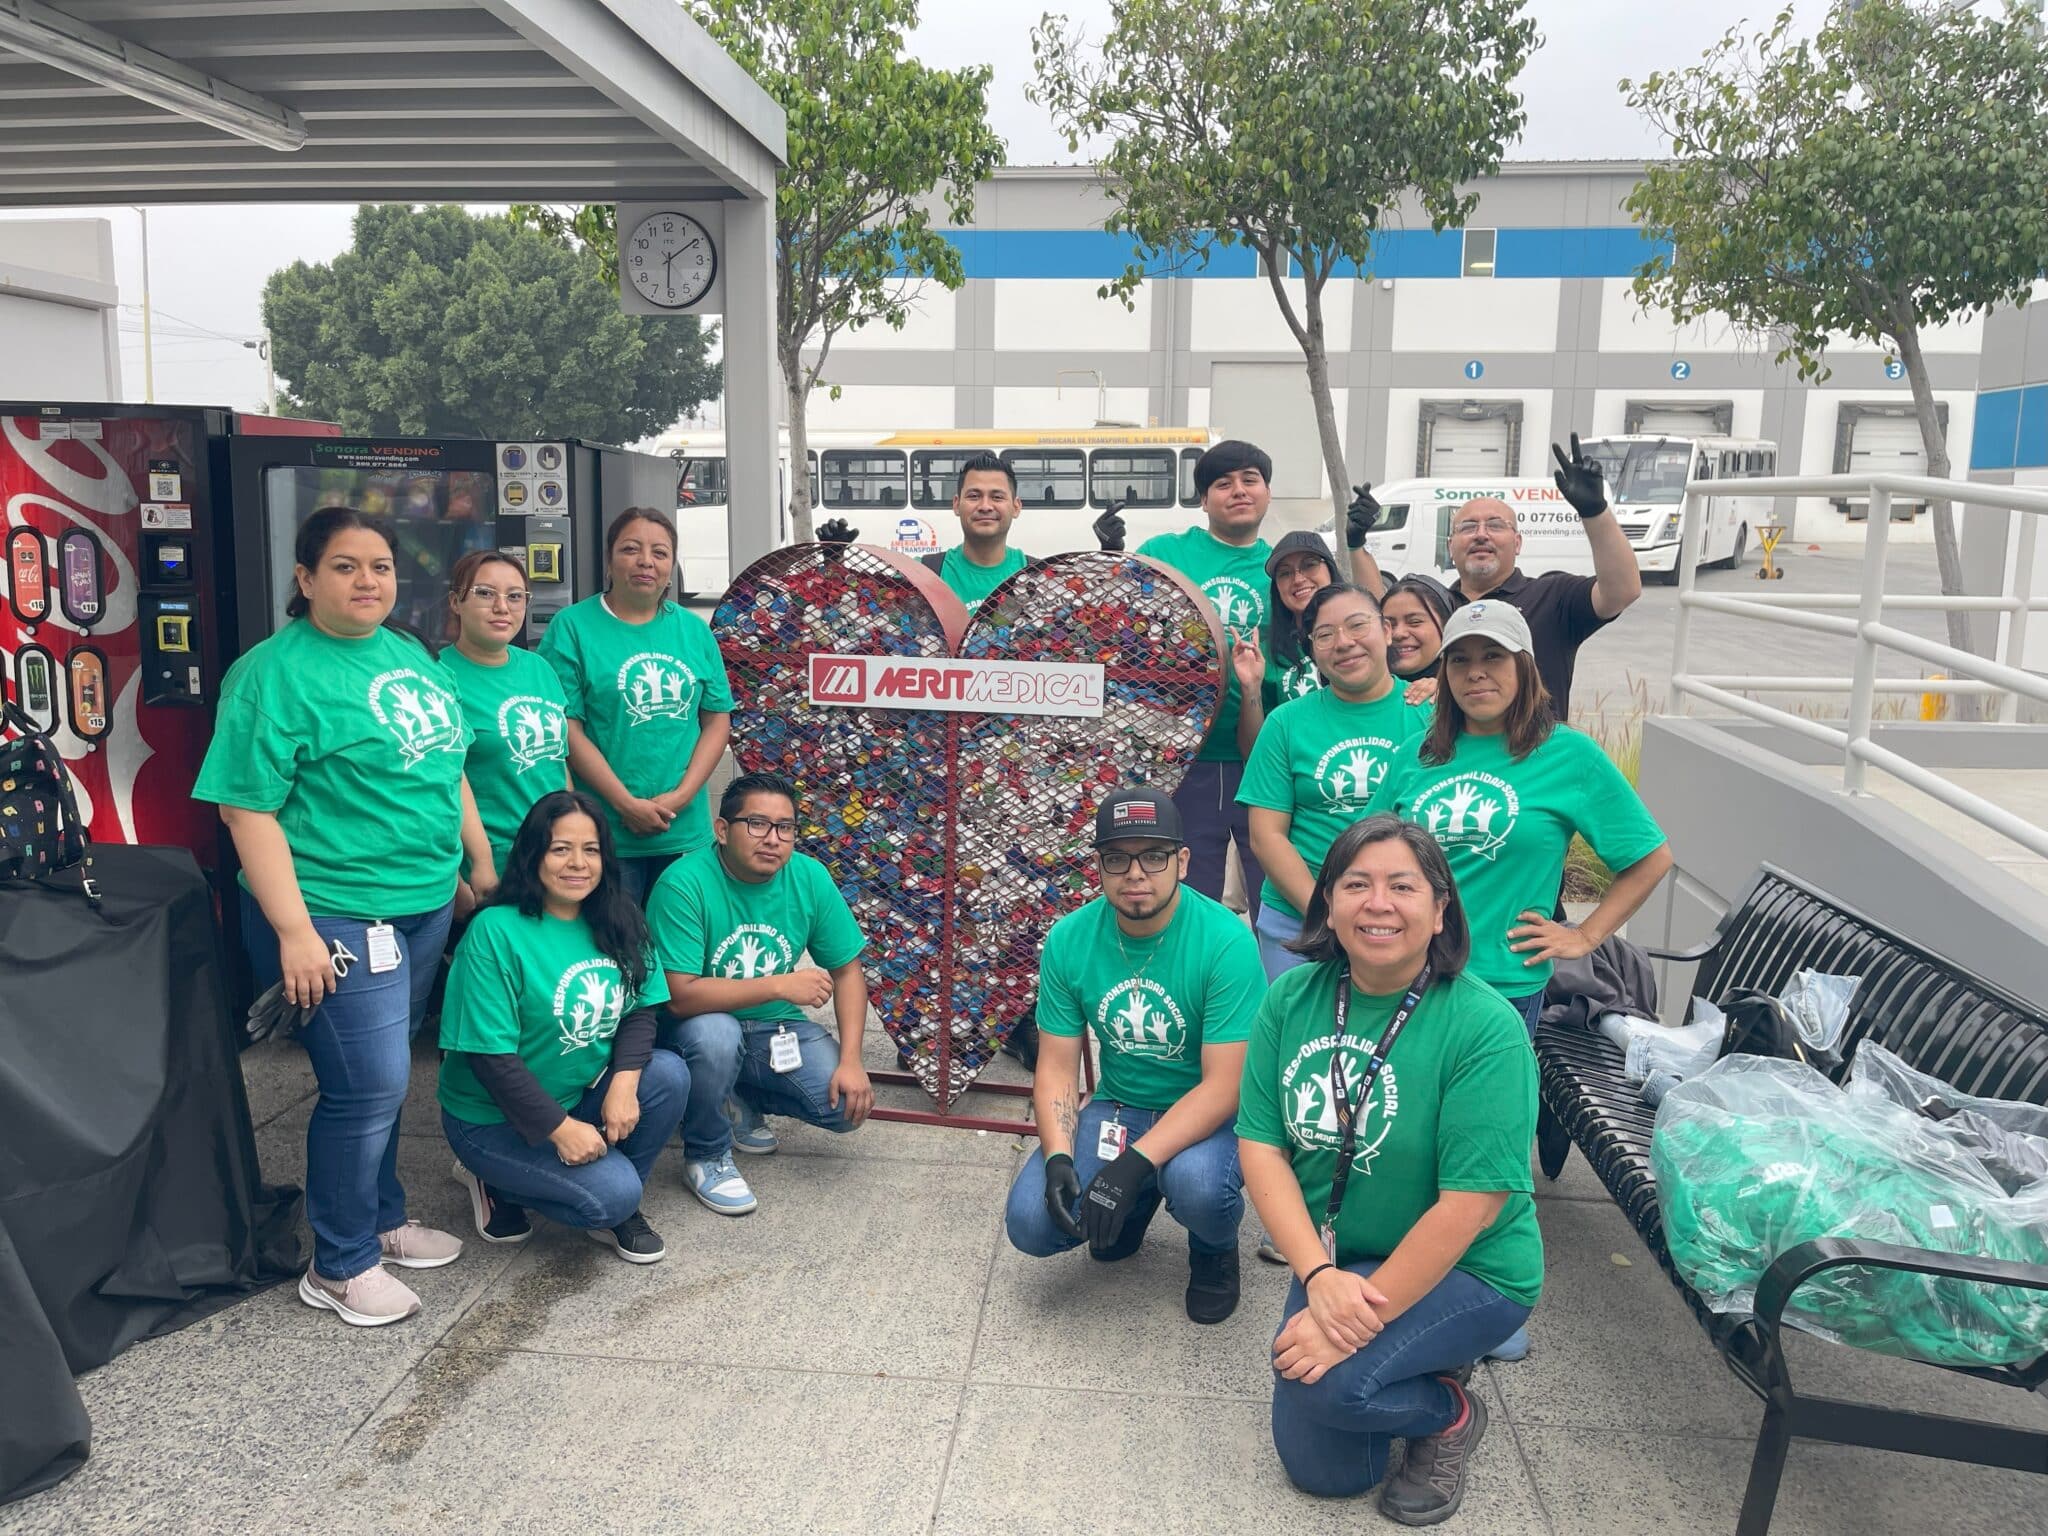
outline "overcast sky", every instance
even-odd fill
[[[151,299],[155,315],[155,380],[158,400],[253,407],[263,394],[263,364],[243,343],[260,332],[260,293],[268,273],[297,259],[327,261],[347,246],[352,207],[157,208],[149,217]],[[1692,61],[1728,27],[1744,20],[1760,26],[1777,10],[1781,0],[1530,0],[1545,39],[1521,78],[1530,121],[1511,159],[1634,158],[1657,151],[1642,121],[1625,106],[1614,82]],[[924,19],[910,40],[913,53],[935,66],[992,63],[991,116],[1014,164],[1068,163],[1074,158],[1044,112],[1023,95],[1032,73],[1029,35],[1047,0],[923,0]],[[142,399],[140,216],[131,209],[92,209],[113,221],[122,295],[123,355],[129,399]],[[1108,0],[1070,0],[1056,7],[1099,38],[1110,14]],[[1822,0],[1796,0],[1802,19],[1815,26],[1826,8]]]

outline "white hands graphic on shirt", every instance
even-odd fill
[[[758,939],[748,935],[739,942],[735,958],[725,965],[724,974],[729,979],[752,979],[774,973],[775,957]]]
[[[520,705],[515,712],[515,745],[521,753],[531,753],[549,735],[541,711],[530,705]]]
[[[576,980],[577,997],[567,1016],[568,1027],[564,1030],[565,1048],[576,1048],[609,1037],[615,1031],[623,1010],[623,990],[601,971],[589,971]]]
[[[1134,992],[1128,997],[1124,1009],[1113,1016],[1119,1024],[1119,1037],[1131,1042],[1150,1041],[1165,1045],[1168,1037],[1168,1021],[1162,1016],[1155,1016],[1141,994]]]
[[[446,702],[436,694],[423,694],[402,682],[394,684],[391,691],[394,701],[393,714],[408,739],[415,739],[437,729],[449,729],[450,721]]]
[[[1342,766],[1333,776],[1333,783],[1339,795],[1357,801],[1368,800],[1385,772],[1385,765],[1376,761],[1370,752],[1362,748],[1350,752]]]

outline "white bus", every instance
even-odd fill
[[[809,477],[815,519],[844,518],[860,530],[860,540],[916,556],[956,546],[962,537],[950,507],[962,463],[981,452],[994,452],[1011,466],[1024,510],[1012,531],[1017,546],[1034,555],[1096,548],[1090,526],[1111,501],[1124,501],[1128,549],[1157,533],[1185,529],[1198,506],[1192,467],[1215,437],[1203,428],[1103,427],[1035,430],[963,429],[809,433]],[[729,581],[726,528],[728,485],[722,433],[669,433],[654,446],[678,460],[679,577],[685,593],[722,593]],[[786,433],[779,440],[781,501],[787,504],[791,473]]]
[[[1603,468],[1614,513],[1635,549],[1640,567],[1647,573],[1676,573],[1680,542],[1680,519],[1687,480],[1718,482],[1716,492],[1702,500],[1705,517],[1700,559],[1702,566],[1739,567],[1754,539],[1757,526],[1774,522],[1773,497],[1746,494],[1740,481],[1776,473],[1777,445],[1772,441],[1718,436],[1687,437],[1637,434],[1582,439],[1582,449]]]

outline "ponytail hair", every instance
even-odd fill
[[[350,507],[328,504],[311,513],[300,526],[294,544],[295,567],[310,572],[316,571],[329,545],[339,534],[354,529],[361,529],[377,534],[396,555],[396,541],[390,526],[384,521]],[[296,569],[290,583],[285,611],[288,618],[303,618],[310,610],[310,603],[299,586]]]

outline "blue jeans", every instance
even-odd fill
[[[1419,1438],[1441,1432],[1455,1421],[1458,1400],[1438,1375],[1475,1361],[1519,1327],[1531,1311],[1462,1270],[1453,1270],[1431,1292],[1391,1322],[1368,1346],[1335,1365],[1313,1386],[1275,1374],[1271,1421],[1274,1444],[1289,1478],[1302,1490],[1320,1496],[1354,1496],[1371,1490],[1384,1478],[1390,1442],[1396,1438]],[[1299,1279],[1291,1284],[1282,1324],[1307,1305]],[[1367,1260],[1343,1266],[1353,1273],[1369,1277],[1382,1261]]]
[[[1284,912],[1270,903],[1261,903],[1253,924],[1260,955],[1269,983],[1286,972],[1308,963],[1307,959],[1284,946],[1300,936],[1302,919]]]
[[[688,1068],[678,1055],[656,1049],[641,1075],[638,1090],[640,1120],[632,1133],[594,1162],[573,1166],[563,1164],[551,1142],[531,1147],[509,1123],[475,1124],[442,1111],[443,1131],[458,1160],[498,1195],[563,1225],[578,1228],[612,1228],[639,1210],[642,1191],[656,1159],[682,1120],[690,1085]],[[602,1129],[602,1102],[613,1076],[608,1070],[569,1113],[575,1118]]]
[[[1251,846],[1247,808],[1236,800],[1244,769],[1243,762],[1198,761],[1190,765],[1171,798],[1181,818],[1187,847],[1192,851],[1186,883],[1207,896],[1220,900],[1224,889],[1228,846],[1236,842],[1249,912],[1255,920],[1260,909],[1259,894],[1264,875]]]
[[[659,1045],[680,1055],[689,1070],[688,1106],[680,1122],[685,1156],[690,1161],[711,1161],[730,1151],[733,1130],[723,1111],[727,1097],[737,1098],[760,1114],[787,1116],[835,1133],[849,1132],[855,1128],[840,1108],[830,1106],[830,1081],[839,1059],[839,1044],[829,1032],[808,1019],[786,1021],[798,1039],[803,1059],[794,1072],[776,1073],[770,1065],[770,1041],[783,1021],[740,1020],[730,1013],[712,1013],[662,1021],[657,1037]]]
[[[1539,1023],[1546,996],[1544,988],[1522,996],[1509,996],[1502,994],[1506,999],[1521,1015],[1532,1039]]]
[[[324,941],[339,939],[357,959],[300,1033],[320,1089],[307,1130],[306,1212],[314,1240],[314,1269],[326,1278],[345,1281],[380,1262],[378,1235],[405,1223],[405,1195],[397,1177],[398,1122],[411,1074],[410,1036],[423,1017],[449,931],[453,902],[431,912],[392,919],[401,959],[396,969],[376,975],[370,971],[366,918],[314,917],[313,926]],[[252,896],[241,892],[243,932],[257,991],[266,990],[281,977],[277,937]]]
[[[649,894],[655,884],[668,866],[684,855],[671,853],[665,854],[621,857],[616,860],[622,886],[628,896],[635,904],[644,908]]]
[[[1234,1119],[1204,1139],[1180,1151],[1156,1171],[1155,1183],[1169,1213],[1188,1231],[1191,1254],[1234,1252],[1244,1205]],[[1020,1251],[1032,1257],[1046,1257],[1078,1247],[1083,1241],[1058,1229],[1046,1208],[1044,1152],[1035,1150],[1013,1183],[1004,1217],[1008,1239]],[[1081,1110],[1074,1139],[1073,1161],[1084,1192],[1105,1163],[1097,1151],[1101,1125],[1115,1113],[1128,1129],[1128,1146],[1150,1130],[1166,1112],[1115,1105],[1099,1096]]]

